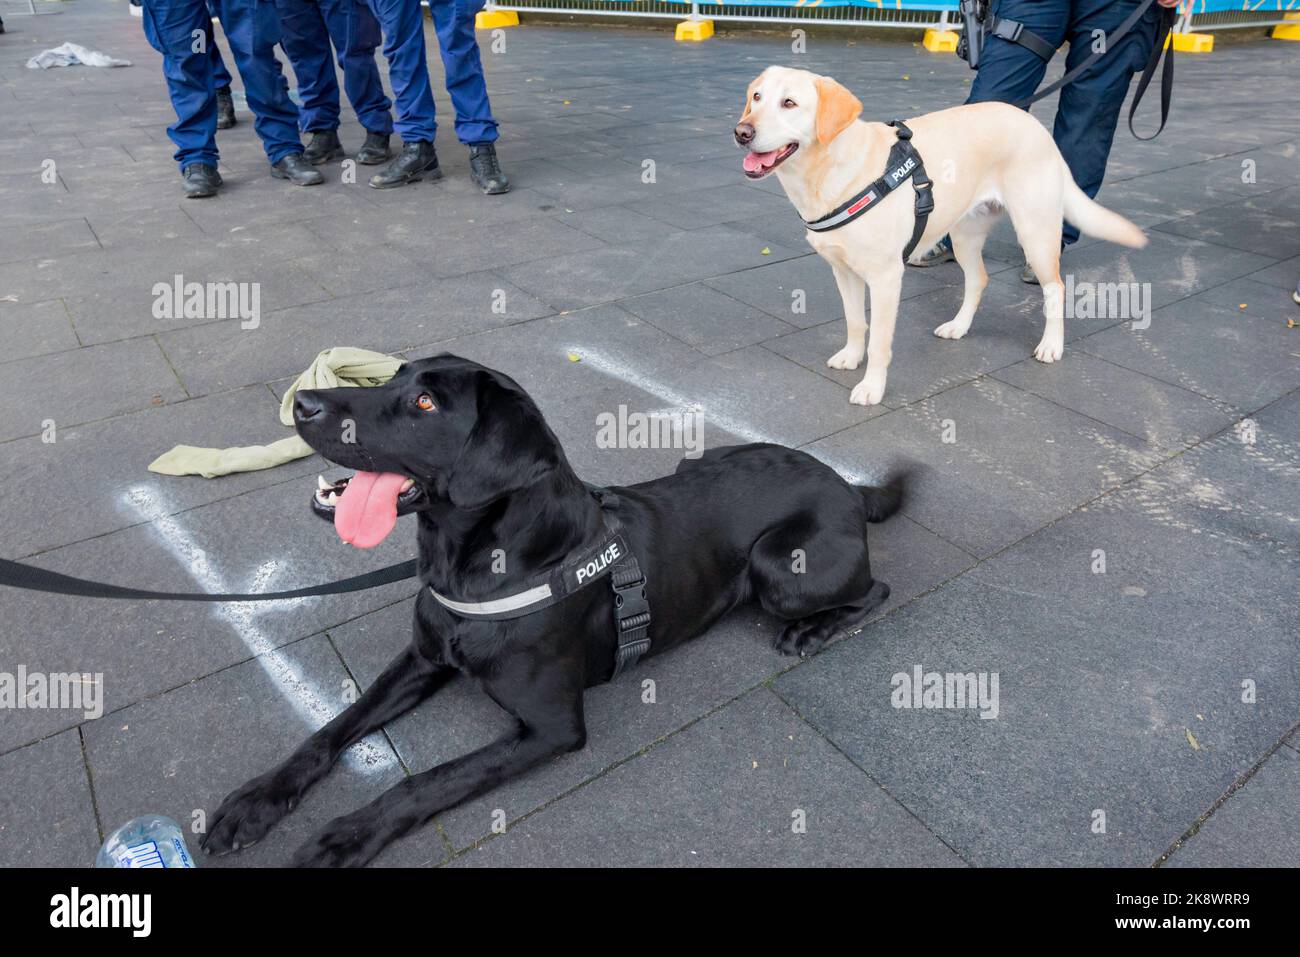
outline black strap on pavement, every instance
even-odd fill
[[[41,592],[91,598],[126,599],[149,599],[200,602],[233,602],[274,601],[355,592],[413,578],[417,575],[417,562],[413,559],[363,574],[325,584],[277,592],[249,593],[201,593],[169,592],[132,588],[79,578],[0,558],[0,585]]]

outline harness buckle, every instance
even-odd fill
[[[932,180],[917,181],[914,175],[913,182],[916,193],[914,212],[919,216],[926,216],[934,210],[934,200],[931,190]]]
[[[649,620],[649,605],[645,592],[646,580],[643,575],[637,580],[623,584],[613,584],[615,596],[615,616],[620,634],[645,625]]]

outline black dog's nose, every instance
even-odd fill
[[[296,392],[293,409],[295,420],[300,422],[309,420],[321,413],[324,409],[324,404],[315,392],[310,390]]]
[[[743,122],[736,126],[734,133],[735,138],[738,144],[745,146],[752,142],[756,134],[756,129],[752,124]]]

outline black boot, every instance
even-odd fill
[[[381,189],[395,187],[418,181],[424,178],[435,180],[441,178],[442,173],[438,165],[437,155],[432,142],[416,141],[404,144],[401,153],[383,170],[369,179],[370,187]]]
[[[227,129],[236,125],[237,119],[234,108],[233,97],[230,87],[224,87],[216,90],[217,112],[217,129]]]
[[[490,143],[470,145],[470,167],[473,180],[485,194],[501,194],[509,191],[510,187],[509,180],[500,167],[494,145]]]
[[[301,153],[287,155],[271,167],[271,175],[275,178],[286,179],[295,185],[304,186],[323,184],[324,178],[320,172],[308,164]]]
[[[206,163],[195,163],[188,166],[182,171],[183,187],[187,198],[204,198],[216,195],[223,182],[216,168]]]
[[[343,156],[344,150],[335,129],[334,130],[312,131],[310,140],[303,153],[303,158],[312,165],[320,165]]]
[[[390,134],[368,132],[364,145],[355,156],[356,162],[362,165],[377,165],[387,161],[390,156]]]

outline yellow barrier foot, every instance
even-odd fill
[[[923,45],[926,50],[933,52],[949,53],[956,51],[958,40],[958,34],[953,31],[926,29],[923,40]]]
[[[1214,39],[1212,34],[1194,33],[1171,33],[1165,44],[1167,49],[1171,41],[1176,52],[1189,53],[1209,53],[1213,51]]]
[[[714,24],[712,20],[706,19],[681,21],[676,25],[675,40],[681,42],[700,42],[714,36]]]
[[[1293,41],[1300,41],[1300,22],[1273,27],[1270,35],[1272,38]],[[1288,12],[1283,15],[1283,20],[1294,21],[1300,21],[1300,12]]]
[[[486,30],[520,25],[517,11],[495,10],[489,11],[485,10],[477,13],[475,19],[475,29]]]

